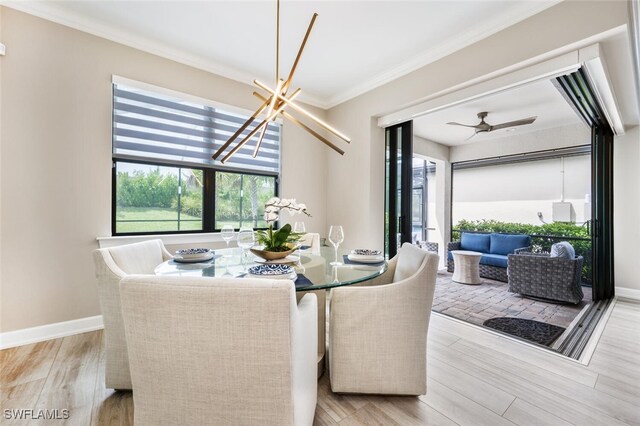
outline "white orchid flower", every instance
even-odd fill
[[[267,222],[271,223],[278,220],[280,210],[287,210],[292,215],[300,214],[303,213],[308,216],[312,216],[306,211],[306,204],[297,204],[295,199],[281,199],[277,197],[270,198],[265,205],[265,212],[264,217]]]
[[[279,203],[280,201],[281,200],[277,197],[272,197],[265,203],[269,205],[274,205]]]
[[[265,212],[264,217],[264,218],[267,223],[271,223],[277,221],[279,217],[278,214],[271,212]]]

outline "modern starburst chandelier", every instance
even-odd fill
[[[318,15],[314,12],[308,27],[292,66],[286,80],[280,79],[279,60],[280,20],[280,0],[277,0],[276,37],[276,51],[275,90],[257,80],[253,80],[255,85],[266,92],[267,96],[253,91],[253,95],[263,102],[253,114],[215,153],[212,157],[216,161],[234,141],[257,119],[263,115],[264,119],[255,127],[219,160],[224,163],[260,131],[259,138],[254,150],[253,157],[257,156],[269,122],[273,121],[280,115],[302,128],[343,156],[344,151],[303,122],[284,110],[288,107],[307,117],[318,125],[346,142],[351,143],[349,138],[293,101],[300,93],[302,89],[298,88],[292,93],[288,94],[290,86],[301,56]]]

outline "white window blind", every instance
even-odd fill
[[[209,106],[149,91],[114,83],[113,88],[113,157],[121,159],[135,159],[160,162],[177,165],[214,167],[221,169],[280,173],[280,152],[281,124],[270,122],[257,157],[253,159],[253,151],[259,137],[259,132],[223,165],[220,161],[214,161],[211,157],[245,121],[248,117]],[[256,126],[259,122],[255,120],[227,150],[234,146]]]

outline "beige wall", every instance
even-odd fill
[[[3,306],[2,301],[4,299],[3,292],[2,265],[3,267],[2,237],[2,230],[1,226],[3,214],[2,213],[2,209],[3,201],[0,193],[0,332],[2,329]],[[2,57],[0,57],[0,191],[2,190],[2,141],[2,121],[1,123],[2,111]],[[3,8],[0,6],[0,43],[3,43],[2,32],[2,22]]]
[[[639,126],[627,131],[625,135],[615,138],[614,148],[614,265],[616,286],[640,290],[640,281],[638,277],[638,244],[640,240],[640,136]]]
[[[34,326],[97,315],[99,310],[91,251],[97,247],[96,237],[110,235],[111,183],[111,78],[113,74],[248,109],[256,109],[256,101],[249,86],[140,51],[7,8],[1,8],[1,39],[7,49],[7,55],[0,58],[2,95],[0,184],[1,246],[11,248],[1,253],[2,309],[0,331],[5,332]],[[310,231],[323,232],[326,228],[326,204],[325,181],[327,148],[292,125],[285,124],[283,132],[283,156],[281,196],[305,201],[313,217],[305,220]],[[314,111],[323,117],[324,111]]]
[[[460,170],[454,176],[454,191],[453,224],[462,219],[476,220],[483,218],[534,224],[540,224],[537,215],[538,211],[542,212],[546,221],[552,221],[552,201],[560,201],[560,159],[535,162]],[[475,143],[450,147],[450,160],[455,162],[563,148],[590,144],[591,135],[588,126],[580,123],[567,126],[508,136]],[[590,193],[590,156],[565,158],[565,201],[571,202],[574,208],[576,222],[585,221],[585,194]],[[491,184],[492,179],[504,182],[499,191],[494,191],[495,185]]]
[[[413,151],[414,153],[434,159],[444,161],[449,161],[450,151],[450,147],[441,144],[421,137],[414,134],[413,139]]]
[[[571,203],[573,210],[573,221],[580,225],[591,217],[590,204],[585,204],[585,195],[591,193],[591,157],[587,155],[551,159],[456,170],[453,177],[453,199],[452,216],[454,227],[461,219],[472,220],[491,219],[501,221],[542,225],[536,213],[541,212],[545,222],[552,222],[552,203],[561,200],[562,186],[564,182],[564,201]]]

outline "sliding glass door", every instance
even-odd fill
[[[565,76],[558,77],[557,82],[565,96],[578,114],[591,128],[592,170],[592,212],[591,229],[593,261],[593,301],[614,297],[614,272],[613,257],[614,253],[613,230],[613,132],[599,104],[592,88],[584,71],[582,69]]]
[[[399,246],[403,243],[412,241],[412,194],[413,184],[412,180],[413,136],[412,121],[403,123],[386,128],[386,165],[385,188],[385,253],[390,259],[396,254]]]

